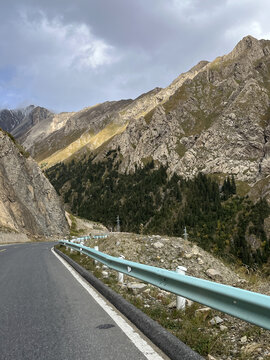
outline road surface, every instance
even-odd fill
[[[6,246],[0,246],[0,360],[7,360],[90,360],[138,360],[147,358],[124,333],[117,324],[93,298],[51,251],[52,243],[32,243]],[[153,353],[148,359],[160,358],[158,354]]]

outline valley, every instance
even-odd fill
[[[1,2],[0,111],[0,359],[61,360],[270,360],[270,39],[270,1],[230,0],[211,1],[187,0],[38,1],[14,0]]]
[[[78,112],[56,114],[44,108],[32,105],[22,110],[1,110],[0,122],[39,164],[61,197],[66,209],[87,219],[102,222],[109,228],[115,228],[116,216],[120,216],[122,230],[138,232],[181,236],[186,226],[191,239],[214,254],[221,254],[232,261],[236,258],[248,266],[269,266],[269,239],[270,235],[268,142],[270,121],[269,113],[270,103],[269,73],[270,55],[269,41],[245,36],[229,54],[216,58],[213,62],[202,61],[178,77],[166,88],[156,88],[134,99],[106,102],[85,108]]]

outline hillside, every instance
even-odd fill
[[[270,232],[268,152],[270,91],[270,58],[269,41],[257,40],[249,36],[239,42],[232,52],[209,63],[201,62],[189,72],[182,75],[166,89],[158,89],[156,93],[148,95],[148,99],[160,99],[159,104],[142,116],[130,118],[122,132],[92,151],[88,146],[64,163],[58,164],[48,170],[47,175],[67,205],[75,214],[104,223],[109,227],[114,227],[116,216],[121,216],[122,230],[181,236],[186,225],[191,239],[206,249],[231,259],[237,259],[250,266],[269,263],[269,242]],[[135,106],[132,102],[127,106]]]
[[[254,203],[247,197],[239,196],[239,186],[235,184],[233,176],[226,178],[221,188],[216,180],[201,174],[190,180],[186,180],[176,174],[170,178],[167,174],[168,168],[162,167],[155,169],[153,161],[149,163],[142,169],[137,169],[133,174],[121,174],[118,168],[122,163],[114,164],[118,152],[107,153],[107,161],[96,163],[91,159],[86,158],[79,162],[72,160],[69,164],[61,163],[47,170],[46,174],[53,185],[65,202],[67,207],[75,214],[96,221],[101,222],[110,229],[115,228],[117,214],[120,218],[122,231],[128,231],[147,234],[159,234],[181,236],[187,226],[190,239],[205,249],[226,258],[229,262],[237,260],[251,266],[265,264],[270,260],[269,223],[270,207],[264,199]]]
[[[62,204],[54,189],[35,162],[11,136],[0,129],[0,232],[29,234],[29,236],[36,235],[48,236],[53,235],[63,235],[68,233],[68,227]]]
[[[130,122],[125,132],[113,139],[112,143],[108,144],[106,149],[116,149],[120,146],[123,161],[121,167],[121,171],[134,171],[135,165],[143,166],[144,159],[153,159],[157,164],[168,165],[170,173],[176,173],[190,178],[199,172],[221,174],[234,174],[237,179],[245,182],[252,186],[269,175],[269,153],[268,155],[270,89],[269,85],[270,77],[270,54],[269,41],[255,39],[249,36],[239,42],[232,52],[213,61],[203,66],[193,79],[187,79],[182,85],[167,101],[156,107],[142,118]]]
[[[138,119],[146,114],[156,106],[164,102],[188,79],[192,79],[207,62],[201,62],[186,73],[182,74],[176,79],[165,89],[157,88],[141,95],[134,100],[125,100],[106,102],[85,108],[78,112],[64,113],[56,114],[44,108],[32,106],[28,108],[19,110],[2,110],[0,113],[0,120],[2,115],[2,128],[12,134],[42,166],[49,167],[60,161],[67,159],[74,154],[81,151],[84,153],[98,149],[104,144],[109,143],[116,136],[124,132],[129,122],[133,119]],[[14,114],[17,114],[15,123],[14,121]],[[26,116],[17,116],[22,113]]]

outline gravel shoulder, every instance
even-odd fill
[[[270,359],[269,331],[263,329],[188,300],[185,312],[176,310],[175,296],[151,285],[139,283],[138,280],[125,276],[124,285],[117,284],[117,273],[100,264],[95,266],[92,260],[85,256],[73,255],[75,260],[89,270],[123,296],[161,324],[207,359],[232,359],[249,359],[255,360]],[[85,245],[92,247],[99,245],[99,250],[116,257],[122,255],[129,260],[167,269],[174,270],[179,266],[186,266],[188,275],[214,281],[248,290],[270,295],[269,279],[260,277],[259,273],[251,272],[237,264],[226,264],[220,260],[189,241],[182,238],[144,235],[128,233],[109,233],[106,239],[91,239]]]

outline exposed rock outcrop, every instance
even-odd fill
[[[62,235],[68,233],[68,227],[64,212],[59,198],[56,192],[33,159],[27,156],[17,144],[4,132],[0,130],[0,231],[10,231],[28,233],[38,235]]]

